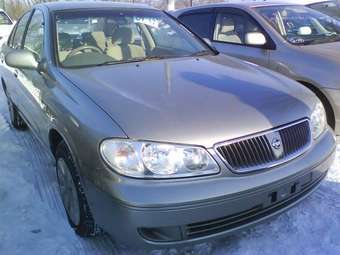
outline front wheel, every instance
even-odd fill
[[[75,231],[79,235],[83,237],[94,236],[96,233],[96,226],[86,199],[80,180],[77,169],[71,154],[67,146],[63,141],[57,146],[56,157],[56,168],[59,187],[62,200],[69,222],[71,226]]]
[[[16,106],[15,106],[12,101],[8,96],[7,100],[9,112],[10,117],[10,121],[13,127],[18,130],[24,130],[28,127],[27,126],[25,122],[21,116]]]

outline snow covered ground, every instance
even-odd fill
[[[146,252],[119,248],[107,235],[92,239],[82,239],[76,236],[67,224],[59,196],[52,159],[41,147],[30,132],[19,132],[14,130],[9,126],[6,102],[1,90],[0,95],[0,254],[8,255],[17,254],[69,255],[74,254],[117,254],[121,255],[136,254],[146,254]],[[292,255],[299,254],[317,255],[324,254],[340,254],[340,146],[336,160],[327,178],[322,184],[320,188],[307,199],[293,209],[270,221],[243,233],[218,241],[199,245],[180,250],[153,251],[151,255],[172,255],[189,254],[196,255],[259,254],[263,255],[284,254]]]

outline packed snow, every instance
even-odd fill
[[[117,245],[106,235],[94,238],[83,239],[76,236],[73,231],[68,225],[58,192],[53,159],[40,145],[29,131],[19,132],[10,127],[5,98],[1,90],[0,98],[0,254],[10,255],[15,254],[46,254],[51,255],[58,254],[62,255],[81,254],[117,254],[121,255],[136,254],[168,255],[191,254],[196,255],[259,254],[263,255],[284,254],[292,255],[299,254],[317,255],[322,254],[340,254],[340,148],[339,146],[335,162],[330,170],[329,174],[318,190],[297,206],[285,213],[269,221],[237,235],[218,241],[198,245],[179,250],[175,249],[151,252],[122,248]]]

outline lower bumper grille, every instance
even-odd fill
[[[226,217],[208,221],[191,224],[185,227],[185,233],[186,239],[198,238],[226,231],[231,230],[238,227],[255,221],[270,215],[292,204],[300,199],[306,195],[318,185],[323,179],[326,175],[326,173],[321,176],[315,180],[305,184],[301,186],[300,190],[298,192],[295,188],[294,193],[296,194],[291,194],[288,198],[279,202],[274,203],[270,206],[264,208],[262,204],[254,207],[250,209],[236,214],[227,216]]]

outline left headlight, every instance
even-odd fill
[[[163,143],[134,141],[126,139],[109,139],[102,142],[100,146],[100,153],[107,164],[114,170],[123,175],[138,178],[174,178],[199,176],[219,173],[220,169],[216,162],[206,150],[201,147],[178,145]]]
[[[327,125],[327,119],[325,110],[323,105],[321,101],[318,101],[315,106],[312,114],[311,115],[310,121],[311,123],[311,130],[313,139],[317,139],[323,132],[325,129]]]

